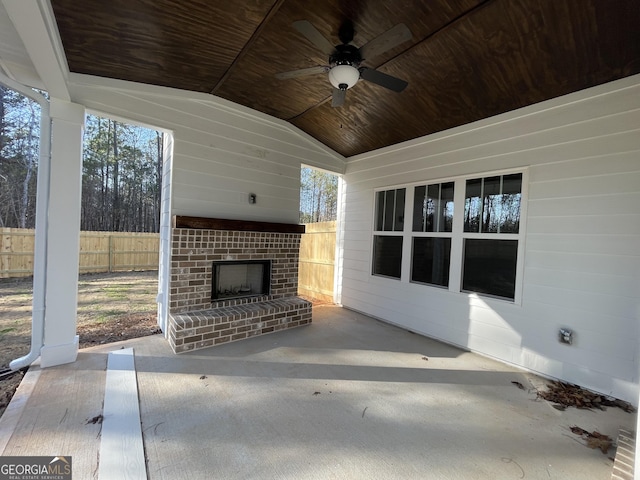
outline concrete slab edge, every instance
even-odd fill
[[[24,412],[27,403],[38,381],[41,371],[40,366],[31,366],[23,378],[15,393],[0,420],[0,455],[4,455],[5,450]]]
[[[120,480],[125,478],[129,480],[146,480],[147,476],[142,433],[134,353],[132,348],[127,348],[110,352],[108,357],[104,400],[102,429],[99,459],[98,476],[99,480]]]

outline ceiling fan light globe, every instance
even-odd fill
[[[346,90],[354,86],[360,78],[360,73],[358,69],[349,65],[338,65],[331,68],[328,74],[331,84],[338,89],[345,89],[343,85],[346,85]]]

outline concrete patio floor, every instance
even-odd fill
[[[616,439],[620,428],[635,430],[636,416],[613,407],[604,411],[556,410],[547,401],[537,400],[534,388],[545,384],[541,378],[487,358],[446,345],[335,306],[314,307],[313,325],[177,356],[172,353],[166,341],[159,335],[81,350],[76,363],[47,369],[32,368],[0,422],[0,451],[4,455],[72,455],[74,479],[89,479],[98,477],[101,424],[90,420],[102,413],[108,352],[125,347],[134,349],[148,479],[152,479],[473,479],[611,479],[614,449],[605,454],[587,447],[569,428],[576,425],[590,432],[595,430]],[[518,389],[512,382],[521,382],[528,390]]]

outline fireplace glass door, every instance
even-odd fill
[[[271,262],[268,260],[249,260],[245,261],[226,261],[213,263],[212,293],[211,300],[222,300],[263,295],[269,295],[270,289],[270,272]]]

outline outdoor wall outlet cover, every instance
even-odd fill
[[[251,204],[255,204],[256,202],[257,197],[256,194],[252,193],[250,193],[249,196],[249,203]]]
[[[560,343],[568,344],[571,345],[573,341],[573,331],[569,329],[565,328],[561,328],[559,331],[559,339]]]

